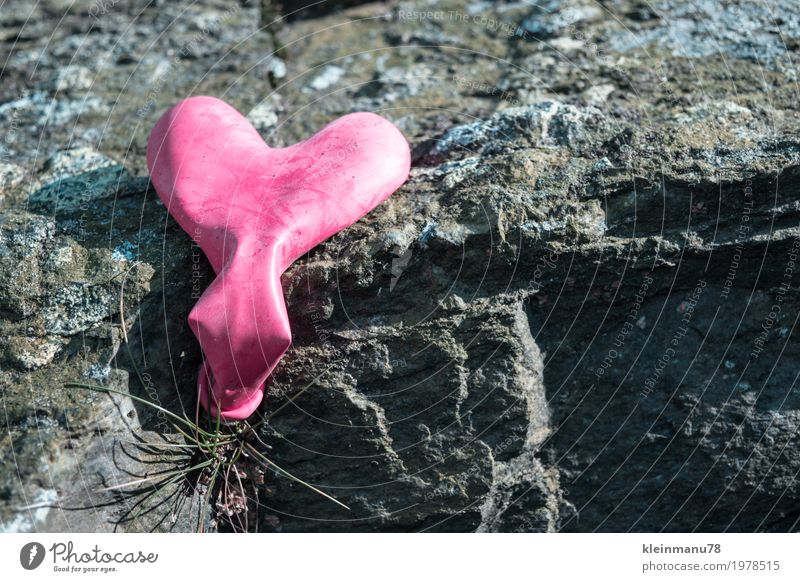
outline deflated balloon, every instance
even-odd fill
[[[294,261],[322,241],[357,221],[393,193],[408,177],[410,158],[408,143],[398,129],[387,120],[372,113],[353,113],[334,121],[306,141],[284,148],[270,149],[248,121],[227,103],[211,97],[193,97],[177,103],[158,120],[147,142],[147,161],[153,185],[169,212],[206,254],[217,276],[189,314],[189,323],[205,355],[198,379],[200,403],[214,414],[219,409],[224,420],[244,419],[254,412],[263,398],[265,382],[291,343],[291,333],[279,275]]]

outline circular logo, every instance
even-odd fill
[[[23,568],[27,570],[33,570],[40,566],[45,557],[45,549],[43,545],[37,542],[30,542],[23,546],[20,552],[20,562]]]

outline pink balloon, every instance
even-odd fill
[[[198,378],[199,396],[204,407],[230,421],[249,417],[262,401],[265,382],[291,343],[291,332],[279,277],[293,261],[327,238],[354,223],[388,197],[407,180],[410,164],[409,145],[399,130],[386,119],[371,113],[353,113],[336,120],[308,140],[286,148],[274,149],[267,146],[249,122],[227,103],[211,97],[193,97],[180,102],[159,118],[148,140],[147,163],[155,189],[172,216],[204,251],[217,275],[190,313],[188,321],[206,357]]]

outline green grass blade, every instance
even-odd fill
[[[64,387],[73,388],[77,388],[89,390],[97,392],[113,393],[128,397],[138,402],[151,407],[162,412],[171,418],[183,424],[191,429],[195,429],[202,433],[207,437],[213,437],[213,435],[201,429],[189,420],[185,419],[154,403],[140,397],[122,391],[107,387],[73,382],[67,382]]]
[[[266,465],[273,468],[278,472],[330,500],[349,511],[350,508],[330,495],[286,471],[264,456],[253,447],[250,444],[245,445],[248,450],[257,460]]]

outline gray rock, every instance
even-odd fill
[[[535,5],[532,11],[522,23],[518,34],[524,38],[528,36],[542,40],[552,38],[601,18],[603,14],[601,7],[591,2],[563,2],[559,0],[550,0],[543,3]]]
[[[56,212],[67,207],[88,209],[100,199],[123,195],[146,188],[146,179],[137,180],[132,178],[122,165],[89,148],[84,147],[57,152],[47,160],[39,177],[32,187],[32,191],[26,202],[30,208],[48,212]]]

